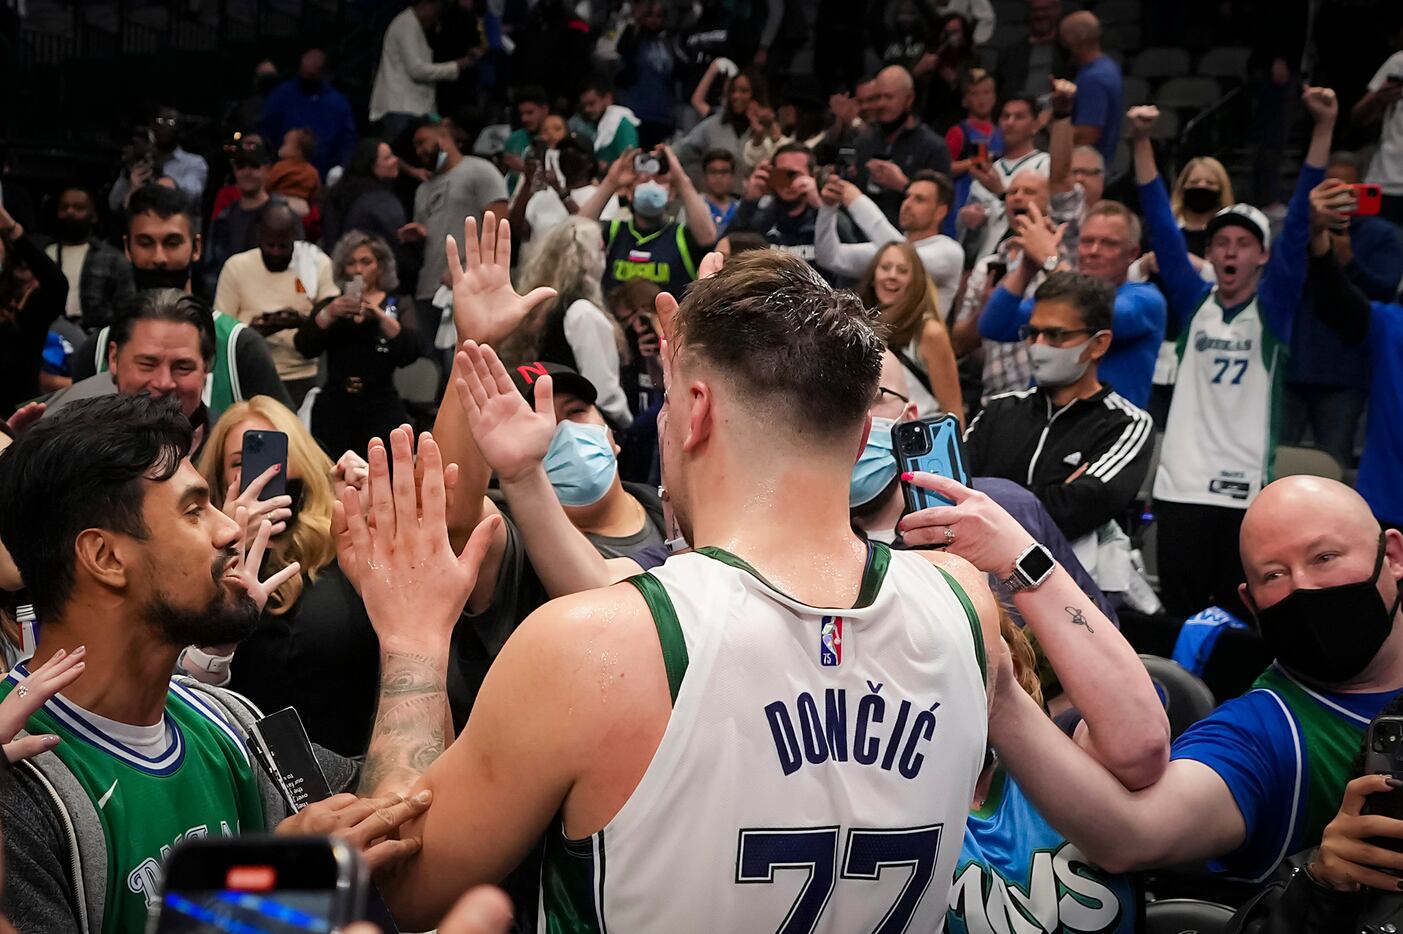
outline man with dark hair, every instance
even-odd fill
[[[90,331],[109,323],[113,310],[131,301],[135,292],[130,265],[121,254],[94,234],[97,218],[96,204],[90,191],[80,185],[69,185],[59,192],[56,214],[56,242],[46,248],[46,254],[58,264],[69,284],[65,316]]]
[[[121,211],[129,197],[137,190],[164,177],[170,179],[181,194],[195,202],[203,198],[209,166],[203,157],[186,151],[179,144],[184,119],[178,110],[168,106],[162,106],[157,109],[148,128],[149,142],[146,153],[116,180],[109,194],[109,208],[114,212]]]
[[[43,621],[34,656],[0,683],[0,696],[28,691],[29,670],[66,653],[84,655],[83,675],[26,720],[26,732],[53,735],[60,741],[15,770],[15,785],[0,803],[5,831],[5,914],[23,931],[140,931],[158,903],[164,858],[180,840],[270,831],[289,813],[276,787],[250,755],[247,733],[260,712],[240,696],[170,675],[185,646],[235,643],[252,632],[269,594],[299,570],[296,562],[261,583],[257,576],[271,526],[265,520],[255,540],[210,502],[208,486],[190,462],[191,427],[173,402],[126,395],[80,402],[33,427],[0,457],[0,531]],[[394,798],[363,803],[341,826],[357,825],[350,838],[362,847],[372,825],[379,837],[427,804]],[[316,756],[333,792],[349,789],[355,778],[355,763],[321,751]],[[288,830],[328,829],[338,805],[323,801],[304,810]],[[368,851],[372,865],[392,853]]]
[[[814,171],[815,163],[813,153],[801,143],[789,143],[778,148],[771,160],[760,163],[750,175],[739,207],[731,223],[735,230],[751,230],[763,235],[772,246],[794,254],[812,264],[815,259],[815,231],[820,203]]]
[[[579,98],[579,112],[568,120],[568,128],[591,140],[602,172],[624,153],[639,146],[638,131],[639,120],[628,107],[615,103],[613,82],[606,77],[594,76],[586,84]]]
[[[415,783],[441,794],[423,822],[419,858],[382,880],[382,890],[403,927],[432,927],[472,881],[500,878],[543,833],[548,839],[540,882],[547,925],[586,916],[612,928],[684,929],[704,913],[715,929],[752,930],[803,911],[802,927],[869,928],[890,910],[872,899],[881,864],[899,860],[917,866],[907,886],[916,895],[896,903],[898,926],[937,927],[943,917],[958,847],[939,845],[937,826],[961,827],[984,752],[984,654],[997,648],[997,609],[980,574],[963,560],[937,552],[900,552],[858,539],[849,525],[849,485],[855,454],[862,446],[881,368],[882,344],[855,295],[834,290],[798,258],[773,250],[748,253],[692,287],[682,305],[660,297],[658,313],[673,320],[667,366],[667,401],[660,417],[663,477],[677,525],[695,550],[627,582],[553,601],[524,622],[498,656],[461,737]],[[772,884],[775,868],[813,861],[820,899],[795,898],[796,885]],[[687,872],[656,853],[681,852],[685,840]],[[840,723],[861,723],[853,740]],[[529,688],[533,704],[516,702]]]
[[[904,67],[894,65],[883,69],[873,82],[873,119],[858,134],[854,142],[857,175],[854,180],[879,206],[890,222],[897,223],[902,197],[912,175],[918,170],[929,169],[949,175],[952,159],[944,140],[914,114],[916,95],[913,77]]]
[[[1123,516],[1147,474],[1153,450],[1152,418],[1101,381],[1098,368],[1112,344],[1114,290],[1102,279],[1080,272],[1055,272],[1036,291],[1028,324],[1022,328],[1037,385],[1030,389],[993,396],[966,431],[966,448],[971,475],[1000,477],[1020,483],[1037,495],[1068,539],[1076,540]]]
[[[513,89],[512,94],[519,125],[507,138],[503,145],[503,162],[510,173],[508,177],[508,188],[514,188],[516,179],[525,167],[524,158],[540,134],[545,118],[551,114],[550,104],[545,89],[537,85],[524,85]]]
[[[128,231],[124,239],[126,254],[132,264],[135,283],[139,289],[172,289],[188,292],[191,286],[191,270],[202,254],[198,223],[189,201],[175,191],[158,185],[149,185],[133,193],[128,206]],[[268,395],[290,406],[291,401],[281,383],[264,338],[234,318],[215,309],[213,316],[215,354],[205,398],[213,420],[232,403],[258,395]],[[110,363],[109,329],[104,327],[92,336],[75,355],[73,362],[74,392],[92,376],[106,373]]]
[[[948,316],[959,288],[965,254],[957,242],[939,231],[952,205],[953,189],[949,178],[937,172],[922,170],[915,173],[907,187],[898,215],[900,231],[893,227],[877,205],[854,185],[832,174],[823,190],[816,228],[817,264],[832,273],[856,279],[863,275],[871,262],[886,244],[903,238],[914,246],[926,272],[936,284],[936,300],[942,315]],[[859,243],[843,242],[839,232],[839,204],[843,207],[867,240]]]
[[[217,287],[220,273],[226,261],[234,255],[254,248],[257,244],[256,225],[264,206],[270,204],[288,204],[284,197],[269,192],[267,184],[273,156],[265,140],[257,134],[250,134],[239,139],[229,159],[239,198],[212,219],[205,243],[202,279],[205,294],[213,294]],[[298,238],[302,236],[300,218],[297,224]]]
[[[740,203],[734,196],[733,191],[736,161],[734,154],[725,149],[713,149],[703,155],[702,162],[703,197],[719,235],[723,233],[735,216]]]
[[[308,361],[293,345],[293,335],[316,304],[339,294],[332,277],[331,260],[318,247],[301,239],[300,223],[287,203],[268,202],[260,211],[256,227],[257,247],[229,258],[219,278],[216,306],[267,338],[277,371],[295,407],[299,405],[316,380],[316,361]]]
[[[970,231],[983,231],[973,254],[978,258],[993,252],[1010,230],[1011,216],[1002,203],[1016,175],[1027,170],[1049,177],[1052,168],[1050,153],[1035,148],[1039,109],[1035,98],[1014,94],[1004,101],[999,112],[999,132],[1002,137],[1002,153],[989,152],[987,160],[974,159],[969,162],[969,173],[972,178],[966,202],[960,211],[958,228],[963,238]]]
[[[369,118],[371,122],[384,120],[383,137],[394,140],[417,119],[437,111],[435,84],[454,81],[473,60],[467,56],[448,62],[434,62],[427,34],[439,24],[444,0],[413,0],[390,23],[385,32],[369,104]]]

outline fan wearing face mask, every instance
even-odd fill
[[[64,315],[89,331],[108,323],[113,310],[131,301],[135,293],[130,266],[119,252],[95,235],[97,216],[96,205],[91,193],[79,185],[71,185],[60,192],[56,212],[56,242],[45,248],[45,253],[59,265],[70,284]]]
[[[1123,398],[1099,377],[1098,368],[1111,344],[1114,294],[1105,280],[1083,273],[1055,272],[1037,290],[1028,324],[1022,330],[1037,385],[1030,389],[993,396],[964,437],[971,474],[1004,478],[1025,486],[1038,497],[1068,539],[1077,540],[1124,514],[1140,487],[1151,462],[1153,426],[1149,415]]]
[[[679,298],[686,285],[697,278],[698,264],[717,239],[717,230],[705,201],[689,178],[670,147],[662,146],[650,154],[630,149],[612,163],[603,181],[578,211],[580,216],[597,220],[615,193],[628,196],[632,217],[628,220],[613,220],[602,225],[606,251],[603,290],[607,294],[624,282],[640,278],[658,285],[662,290]],[[685,211],[685,225],[668,209],[675,193]]]

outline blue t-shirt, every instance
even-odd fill
[[[1173,746],[1171,758],[1203,762],[1226,782],[1246,826],[1246,840],[1238,850],[1210,863],[1214,870],[1256,882],[1263,881],[1290,855],[1318,844],[1325,825],[1335,816],[1369,724],[1398,692],[1355,694],[1324,693],[1308,687],[1275,664],[1260,677],[1249,692],[1225,704],[1180,736]]]
[[[1372,376],[1365,442],[1356,485],[1380,522],[1403,527],[1403,366],[1398,365],[1403,358],[1403,307],[1397,304],[1375,303],[1372,307],[1368,346],[1372,359]]]
[[[985,934],[992,931],[1041,931],[1071,934],[1132,934],[1137,928],[1139,897],[1129,876],[1109,874],[1085,862],[1082,853],[1040,815],[1012,778],[1000,772],[995,777],[988,805],[968,818],[954,881],[950,889],[946,927],[950,934]]]
[[[1134,405],[1144,408],[1148,405],[1156,360],[1165,332],[1167,309],[1164,297],[1154,284],[1126,282],[1117,289],[1112,322],[1113,341],[1109,350],[1098,366],[1098,376]],[[1030,321],[1034,298],[1021,299],[1000,285],[990,297],[979,323],[981,337],[991,340],[1007,342],[1018,341],[1019,328]]]
[[[1112,165],[1121,135],[1121,124],[1125,108],[1121,70],[1113,60],[1103,55],[1081,67],[1075,78],[1077,91],[1072,120],[1074,125],[1093,125],[1102,128],[1096,147],[1104,158],[1107,166]]]

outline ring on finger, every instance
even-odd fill
[[[23,684],[19,684],[16,689],[15,693],[21,698],[26,697],[29,693],[29,688]]]
[[[946,526],[944,530],[944,546],[948,547],[955,541],[955,532],[951,526]]]

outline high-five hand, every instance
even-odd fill
[[[455,382],[455,389],[466,414],[471,432],[484,460],[505,485],[544,461],[556,428],[550,376],[539,377],[534,386],[535,411],[530,407],[514,385],[505,368],[491,348],[466,341],[458,357],[458,370],[464,375]]]
[[[267,546],[272,533],[272,523],[265,517],[257,526],[250,542],[249,530],[254,527],[248,518],[248,510],[243,506],[237,506],[234,518],[244,531],[237,546],[236,559],[232,569],[245,590],[255,603],[260,611],[265,607],[270,596],[284,583],[300,572],[300,564],[294,561],[265,580],[260,581],[259,576]]]
[[[454,305],[454,319],[459,339],[494,344],[509,335],[536,305],[555,298],[555,289],[541,287],[523,297],[514,290],[510,279],[511,245],[510,223],[504,218],[498,222],[492,212],[486,212],[479,239],[475,219],[470,216],[465,221],[465,262],[460,263],[456,240],[450,235],[446,240],[446,252]]]

